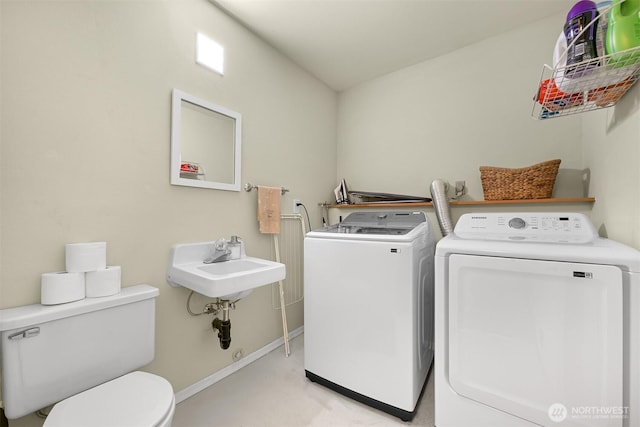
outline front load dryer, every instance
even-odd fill
[[[599,237],[590,221],[580,213],[483,213],[462,215],[452,233],[438,242],[435,260],[435,423],[437,427],[531,427],[535,426],[632,427],[640,425],[640,252],[616,242]]]
[[[308,378],[352,398],[406,420],[412,418],[433,359],[433,264],[435,244],[431,227],[423,212],[354,212],[339,224],[307,233],[304,243],[304,273],[305,371]]]

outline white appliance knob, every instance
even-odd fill
[[[526,222],[521,218],[518,217],[510,219],[508,223],[509,227],[517,229],[521,229],[525,228],[526,224]]]

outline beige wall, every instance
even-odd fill
[[[563,23],[564,17],[556,16],[393,73],[341,93],[339,101],[338,150],[338,178],[345,178],[349,189],[419,195],[428,195],[430,182],[437,177],[452,182],[465,180],[469,190],[468,198],[482,200],[483,196],[478,168],[482,165],[509,167],[522,167],[553,158],[562,158],[561,168],[578,169],[582,167],[580,117],[570,117],[542,122],[531,119],[532,98],[536,90],[543,64],[551,61],[553,47]]]
[[[591,194],[597,198],[593,208],[592,218],[596,227],[602,235],[640,249],[640,85],[636,84],[620,101],[615,107],[585,114],[582,120],[585,167],[589,169],[591,177]]]
[[[339,101],[337,178],[345,178],[350,189],[428,195],[430,182],[437,177],[452,182],[465,179],[469,192],[465,199],[482,200],[483,196],[478,167],[484,165],[519,167],[554,158],[563,159],[553,195],[564,197],[595,196],[595,205],[523,206],[472,209],[493,210],[553,210],[564,209],[589,212],[600,234],[640,249],[640,88],[637,84],[615,107],[573,116],[541,121],[531,119],[532,99],[544,63],[550,63],[551,51],[565,17],[558,15],[434,59],[398,71],[340,93]],[[330,213],[332,222],[350,210],[340,209]],[[468,209],[453,208],[454,219]],[[589,176],[586,183],[581,181],[582,175]]]
[[[465,180],[469,191],[465,199],[482,200],[483,196],[478,167],[482,165],[521,167],[552,158],[563,159],[553,195],[561,197],[595,196],[595,205],[523,206],[472,208],[486,210],[552,210],[565,209],[589,212],[601,235],[640,249],[640,89],[637,84],[615,107],[573,116],[541,121],[531,119],[532,100],[543,64],[551,62],[551,53],[565,16],[557,15],[525,27],[398,71],[355,87],[339,94],[337,179],[345,178],[349,189],[421,195],[429,195],[429,185],[434,178],[441,178],[452,183],[459,180]],[[340,209],[331,211],[330,220],[334,222],[351,210]],[[454,219],[468,209],[453,208]]]
[[[175,87],[243,114],[242,181],[290,188],[282,203],[283,211],[290,213],[293,197],[306,204],[315,227],[320,224],[317,203],[330,197],[335,178],[335,141],[337,94],[204,0],[136,1],[4,1],[0,2],[1,23],[2,99],[0,308],[39,303],[40,273],[64,270],[64,243],[106,240],[108,264],[122,266],[124,286],[145,283],[159,287],[156,358],[148,369],[169,379],[177,392],[231,363],[231,352],[242,347],[246,355],[282,336],[280,313],[272,308],[270,286],[257,289],[231,312],[233,341],[229,351],[221,350],[209,316],[190,317],[185,310],[187,289],[168,287],[165,278],[169,249],[174,243],[206,241],[236,234],[243,238],[249,255],[269,258],[271,253],[271,237],[258,233],[256,192],[232,192],[172,186],[169,175],[171,90]],[[224,78],[194,63],[195,32],[200,30],[226,47],[226,71]],[[301,302],[288,308],[290,331],[303,324]],[[193,307],[201,309],[207,299],[195,297]]]

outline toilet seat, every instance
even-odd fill
[[[175,400],[173,390],[170,384],[166,379],[146,372],[136,371],[123,376],[73,396],[58,403],[53,407],[44,424],[47,427],[134,427],[153,427],[168,426],[172,418],[175,407]]]

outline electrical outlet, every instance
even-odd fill
[[[292,212],[295,214],[301,213],[300,212],[300,207],[297,205],[301,202],[300,201],[299,199],[294,199],[293,202],[293,208]]]

